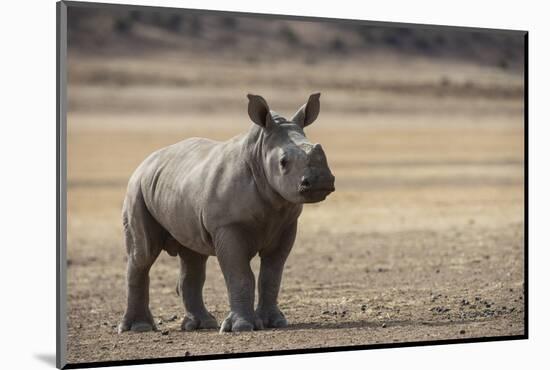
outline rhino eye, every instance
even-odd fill
[[[288,163],[288,162],[287,158],[283,157],[282,157],[279,162],[282,169],[285,169],[287,167]]]

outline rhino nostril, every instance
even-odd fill
[[[304,189],[308,189],[312,186],[311,185],[309,181],[308,178],[303,177],[301,181],[301,182],[300,186]]]

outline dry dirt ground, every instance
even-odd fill
[[[229,353],[513,335],[524,334],[524,146],[522,76],[507,71],[466,65],[439,64],[421,60],[404,65],[400,61],[347,65],[258,64],[253,70],[226,61],[193,63],[174,59],[98,61],[70,56],[68,138],[68,359],[69,363]],[[248,128],[245,93],[251,91],[264,94],[281,113],[291,114],[313,89],[322,91],[322,112],[318,121],[306,130],[312,141],[323,144],[336,179],[336,192],[320,204],[306,206],[300,220],[298,237],[285,269],[279,303],[290,324],[286,329],[222,335],[215,330],[186,333],[179,330],[184,308],[175,290],[179,262],[163,252],[151,271],[151,308],[160,332],[117,334],[116,328],[125,306],[125,259],[120,214],[127,178],[143,158],[156,149],[191,136],[202,136],[223,140]],[[227,294],[217,260],[210,257],[204,294],[206,305],[221,323],[228,311]],[[252,262],[257,274],[258,260]]]

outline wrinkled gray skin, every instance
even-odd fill
[[[320,106],[318,93],[310,96],[308,101],[289,121],[270,110],[262,96],[249,95],[248,113],[254,123],[248,132],[222,143],[202,138],[192,138],[159,150],[148,157],[137,169],[130,179],[123,207],[123,220],[128,257],[127,272],[127,307],[118,331],[147,331],[156,329],[149,307],[149,270],[162,250],[180,258],[180,276],[176,291],[182,295],[186,313],[182,325],[183,330],[219,327],[216,320],[206,309],[201,295],[205,277],[205,264],[209,256],[217,256],[227,287],[231,311],[222,324],[220,332],[237,331],[283,327],[288,323],[276,304],[284,263],[294,243],[297,227],[297,220],[302,210],[302,204],[323,201],[334,189],[334,180],[321,145],[309,142],[302,129],[317,118]],[[255,278],[250,267],[250,261],[257,253],[261,256],[261,264],[258,285],[259,305],[254,311]]]

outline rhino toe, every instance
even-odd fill
[[[123,317],[121,322],[118,327],[118,333],[120,334],[127,331],[139,332],[156,331],[157,329],[150,311],[138,313],[134,312],[127,312]]]
[[[216,319],[210,314],[201,317],[197,317],[185,316],[182,322],[181,329],[185,331],[190,331],[202,329],[213,329],[218,328],[218,323]]]
[[[140,332],[154,331],[156,330],[156,326],[154,324],[147,321],[142,321],[126,322],[124,321],[119,324],[118,329],[118,333],[120,334],[127,331]]]
[[[283,313],[276,307],[275,308],[266,310],[262,309],[258,309],[256,312],[257,317],[261,320],[265,328],[283,328],[288,326],[288,323]]]
[[[241,332],[257,330],[263,329],[262,321],[258,320],[250,319],[250,320],[233,313],[230,313],[226,319],[223,322],[220,329],[220,333],[227,332]]]

